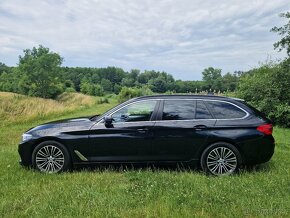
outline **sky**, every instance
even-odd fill
[[[59,54],[64,58],[63,66],[80,67],[99,67],[116,66],[128,71],[132,69],[164,71],[173,75],[176,79],[189,80],[198,80],[202,78],[201,72],[208,67],[221,68],[223,73],[239,70],[246,71],[269,59],[277,60],[286,56],[285,52],[279,52],[273,49],[273,43],[279,40],[279,36],[269,30],[274,26],[280,26],[286,23],[285,19],[278,17],[279,14],[290,10],[290,0],[230,0],[200,0],[80,0],[0,0],[0,62],[4,63],[9,66],[16,66],[18,62],[18,57],[23,54],[23,49],[30,49],[42,45]]]

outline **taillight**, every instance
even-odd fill
[[[263,124],[265,125],[261,125],[257,127],[257,130],[265,134],[266,135],[272,135],[273,129],[273,128],[272,124]]]

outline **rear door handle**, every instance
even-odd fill
[[[203,130],[207,128],[207,126],[203,125],[197,125],[193,127],[195,128],[194,129],[198,131],[199,131]]]

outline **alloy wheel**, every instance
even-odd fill
[[[38,150],[36,154],[36,158],[35,159],[37,168],[41,171],[44,172],[51,173],[55,173],[61,171],[64,166],[65,160],[64,154],[61,149],[53,145],[46,145]]]
[[[238,162],[237,157],[234,152],[230,149],[229,148],[220,146],[215,148],[208,153],[206,161],[207,167],[210,172],[215,175],[227,175],[231,174],[236,170]]]

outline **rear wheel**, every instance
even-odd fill
[[[70,169],[71,167],[71,161],[70,156],[66,148],[61,144],[57,142],[53,141],[45,141],[36,146],[32,155],[33,167],[42,172],[49,173],[55,173],[65,171]]]
[[[231,144],[224,142],[219,142],[213,144],[206,148],[202,154],[201,159],[201,167],[204,172],[214,175],[220,176],[234,174],[232,173],[236,172],[240,165],[241,161],[241,157],[239,151]]]

